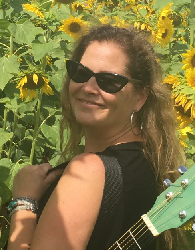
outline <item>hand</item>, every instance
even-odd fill
[[[28,165],[19,170],[17,174],[16,174],[14,178],[13,189],[12,194],[13,192],[13,198],[19,197],[22,196],[28,196],[35,199],[35,200],[39,201],[42,196],[49,186],[63,171],[64,170],[60,169],[53,171],[48,174],[48,171],[52,168],[50,164],[48,163],[43,163],[45,164],[37,165]]]

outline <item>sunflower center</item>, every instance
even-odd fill
[[[68,27],[68,28],[70,32],[75,33],[79,32],[81,29],[81,25],[80,24],[76,22],[72,22]]]
[[[26,76],[27,78],[27,83],[25,83],[23,87],[29,89],[40,89],[44,84],[44,79],[40,76],[38,76],[38,80],[37,84],[35,83],[33,79],[33,75],[30,74]]]
[[[164,33],[162,33],[162,38],[166,38],[166,37],[168,33],[168,28],[167,30],[166,28]]]
[[[83,6],[79,4],[80,5],[77,5],[76,9],[80,11],[83,11]]]
[[[195,56],[194,54],[191,60],[191,63],[194,68],[195,68]]]

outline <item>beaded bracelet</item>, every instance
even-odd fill
[[[30,197],[22,196],[23,197],[18,197],[11,201],[8,207],[8,211],[10,212],[9,216],[11,217],[14,213],[20,210],[29,210],[36,214],[38,210],[38,202],[34,199]]]

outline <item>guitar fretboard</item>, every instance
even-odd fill
[[[111,246],[108,250],[128,250],[126,249],[133,250],[142,250],[155,238],[152,234],[143,220],[144,219],[140,219],[140,221],[126,232],[122,237]]]

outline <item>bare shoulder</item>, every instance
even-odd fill
[[[78,174],[78,175],[87,177],[87,176],[96,178],[96,181],[99,177],[101,179],[103,178],[104,180],[105,176],[105,168],[103,163],[99,156],[93,153],[84,153],[79,155],[78,155],[73,158],[68,165],[65,171],[64,170],[64,174],[67,174],[67,172],[72,173]]]

